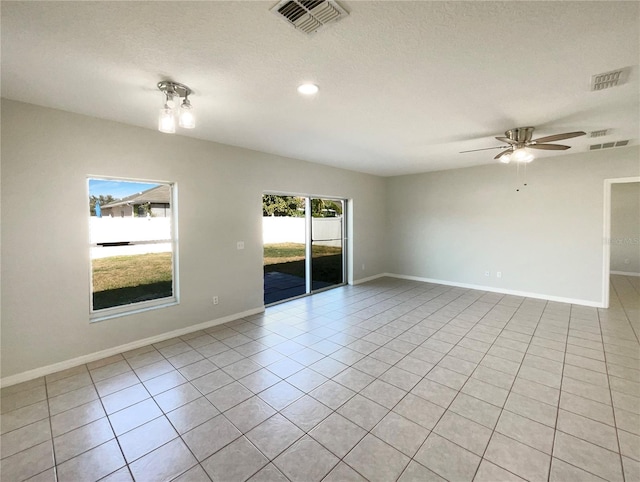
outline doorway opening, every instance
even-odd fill
[[[629,178],[606,179],[604,193],[604,230],[603,257],[602,304],[604,308],[609,308],[610,295],[611,275],[640,276],[640,223],[638,215],[640,208],[640,200],[637,193],[640,188],[640,177],[631,177]]]
[[[346,284],[346,200],[321,197],[292,196],[277,194],[263,194],[263,246],[264,300],[265,306]]]

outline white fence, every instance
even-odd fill
[[[305,239],[306,233],[305,218],[285,217],[263,217],[263,244],[286,243],[305,243]],[[341,246],[342,230],[343,217],[337,217],[333,218],[312,218],[312,227],[314,244],[326,246]]]
[[[165,252],[172,252],[172,242],[147,244],[135,244],[147,241],[171,240],[171,229],[170,218],[132,218],[90,217],[90,226],[91,259],[103,258],[113,256],[132,255]],[[100,243],[119,243],[122,242],[135,243],[127,246],[94,246]]]
[[[106,247],[99,246],[95,247],[98,243],[116,243],[121,242],[140,243],[146,241],[171,240],[171,229],[170,218],[151,218],[90,217],[90,239],[93,246],[91,257],[95,258],[127,254],[142,254],[140,253],[171,251],[171,243],[153,244],[138,244],[134,246]],[[263,244],[284,243],[305,243],[305,219],[288,217],[263,217]],[[314,244],[328,246],[341,246],[343,217],[334,218],[312,218],[312,224]]]
[[[99,218],[95,217],[90,217],[90,234],[91,244],[104,243],[127,242],[136,242],[154,240],[167,240],[171,239],[171,229],[170,218],[160,217],[139,218],[103,217]]]

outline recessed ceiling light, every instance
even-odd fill
[[[307,95],[313,95],[317,93],[319,89],[317,85],[309,83],[304,83],[306,84],[301,84],[297,89],[300,94]]]

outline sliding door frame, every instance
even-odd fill
[[[305,293],[300,295],[270,303],[265,306],[270,306],[284,302],[308,296],[338,287],[347,285],[349,278],[348,261],[352,245],[349,238],[351,222],[349,207],[350,203],[349,199],[331,196],[323,196],[304,194],[298,194],[270,191],[264,191],[262,195],[272,195],[305,198]],[[341,266],[342,277],[340,282],[329,286],[317,289],[313,289],[313,264],[312,260],[313,250],[313,234],[312,199],[319,199],[340,202],[342,206],[341,239]]]

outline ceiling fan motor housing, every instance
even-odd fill
[[[532,141],[532,135],[535,127],[519,127],[521,128],[516,128],[505,131],[505,136],[510,139],[519,143],[526,143]]]

